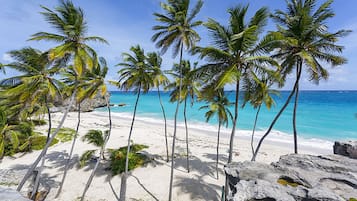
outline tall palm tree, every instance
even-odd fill
[[[218,166],[219,158],[219,154],[220,134],[221,126],[224,125],[228,128],[229,121],[233,121],[233,116],[229,109],[229,107],[233,105],[225,95],[224,93],[224,89],[219,89],[214,92],[214,96],[213,97],[205,96],[203,99],[209,104],[204,106],[200,107],[200,109],[207,109],[209,110],[205,113],[206,121],[206,122],[210,121],[212,117],[217,116],[218,126],[217,137],[216,158],[216,169],[217,179],[219,179]]]
[[[183,51],[184,45],[188,51],[193,47],[194,47],[196,42],[200,40],[199,34],[193,29],[201,25],[203,21],[193,21],[199,12],[203,4],[203,1],[199,0],[192,10],[189,10],[190,0],[168,0],[167,3],[161,3],[161,6],[164,10],[165,14],[154,13],[158,22],[162,23],[162,25],[157,25],[153,27],[153,30],[158,32],[152,36],[152,41],[156,42],[156,46],[161,49],[161,53],[165,53],[169,48],[169,47],[173,46],[173,56],[175,57],[180,54],[179,62],[181,67],[183,56]],[[173,176],[174,170],[174,158],[176,137],[177,123],[177,116],[180,103],[180,100],[178,100],[175,112],[174,121],[173,141],[172,145],[171,156],[171,169],[169,191],[169,201],[171,201],[172,197]]]
[[[78,75],[82,75],[83,69],[91,69],[97,63],[96,52],[89,46],[85,43],[92,41],[97,41],[107,43],[104,39],[96,36],[86,36],[87,28],[87,23],[84,18],[83,10],[74,6],[70,0],[61,0],[60,6],[56,7],[55,11],[43,6],[44,11],[40,13],[45,17],[46,21],[50,23],[59,33],[55,33],[39,32],[33,35],[29,40],[38,40],[36,41],[45,40],[61,44],[49,50],[49,59],[51,60],[60,59],[71,60],[73,64],[73,67]],[[28,178],[29,178],[41,159],[41,158],[45,156],[48,148],[62,126],[70,108],[74,100],[74,95],[77,93],[73,93],[70,99],[69,105],[66,109],[58,126],[40,154],[28,170],[24,177],[20,182],[17,188],[18,191],[20,191]]]
[[[235,84],[236,91],[233,124],[230,139],[228,163],[232,161],[234,139],[238,117],[238,110],[240,90],[240,85],[243,80],[242,77],[249,71],[256,69],[264,70],[262,63],[268,63],[274,65],[278,65],[275,61],[269,57],[259,55],[260,51],[258,47],[259,35],[262,31],[266,23],[268,14],[267,8],[262,8],[258,10],[248,22],[246,22],[246,15],[248,10],[248,6],[243,6],[239,5],[228,10],[230,17],[228,27],[224,26],[211,18],[205,25],[211,33],[212,46],[195,48],[195,52],[199,53],[202,58],[206,58],[208,60],[208,64],[202,66],[199,71],[203,71],[207,74],[211,75],[207,88],[213,87],[217,89],[222,88],[227,84]]]
[[[100,151],[100,155],[96,163],[88,180],[85,188],[81,197],[82,201],[85,197],[85,195],[92,181],[97,169],[99,164],[104,157],[104,153],[106,145],[109,139],[111,134],[112,124],[111,115],[110,102],[107,95],[107,86],[105,82],[105,78],[107,74],[108,70],[107,62],[104,58],[100,57],[98,65],[90,71],[87,72],[85,77],[84,78],[86,81],[83,86],[84,94],[88,94],[90,98],[93,98],[96,94],[100,93],[102,97],[106,98],[105,99],[108,112],[109,127],[103,138],[103,142],[101,145]]]
[[[335,15],[331,7],[333,0],[326,1],[316,8],[317,0],[289,0],[287,3],[287,11],[277,10],[272,17],[278,25],[278,31],[272,32],[267,40],[272,44],[267,50],[270,51],[273,47],[276,52],[273,56],[282,60],[282,69],[281,73],[284,79],[290,74],[295,71],[296,75],[294,86],[281,110],[277,115],[257,146],[253,160],[255,160],[256,155],[264,138],[269,134],[275,123],[294,95],[295,95],[293,114],[294,142],[294,152],[298,154],[297,140],[296,119],[296,115],[299,91],[299,85],[303,66],[307,71],[311,81],[318,84],[320,80],[328,78],[328,72],[323,66],[325,63],[330,64],[334,67],[346,63],[346,59],[335,53],[342,53],[344,47],[336,44],[339,38],[346,36],[350,32],[345,30],[340,30],[332,33],[328,31],[327,21]]]
[[[129,133],[127,150],[125,166],[125,171],[122,175],[121,181],[120,198],[121,201],[125,201],[126,197],[126,184],[128,173],[129,156],[130,150],[132,132],[134,124],[138,103],[141,93],[147,93],[152,85],[153,87],[152,73],[153,73],[151,68],[149,68],[146,62],[146,57],[143,49],[139,45],[129,48],[133,52],[133,56],[128,53],[123,53],[123,62],[116,65],[124,67],[118,72],[119,78],[118,84],[122,90],[123,89],[127,91],[132,90],[137,94],[137,96],[134,108],[132,121]]]
[[[184,103],[184,112],[183,110],[184,117],[186,136],[186,168],[188,172],[190,172],[189,163],[189,150],[188,137],[187,114],[186,116],[187,108],[187,101],[190,97],[190,102],[192,107],[194,100],[195,96],[199,96],[200,93],[199,90],[200,83],[195,79],[195,69],[198,63],[194,63],[193,69],[192,69],[190,61],[186,60],[182,60],[181,68],[179,64],[175,64],[173,68],[170,73],[176,80],[166,87],[172,89],[170,96],[170,101],[173,102],[179,100]]]
[[[161,96],[160,90],[160,86],[166,87],[168,85],[169,81],[169,80],[161,69],[162,59],[158,53],[152,52],[147,54],[147,63],[151,69],[152,67],[153,69],[153,87],[156,87],[157,89],[159,99],[161,108],[163,114],[165,127],[164,131],[165,133],[166,156],[166,161],[169,162],[168,142],[167,135],[167,122],[166,115],[162,101]]]

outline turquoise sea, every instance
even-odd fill
[[[297,127],[299,136],[307,141],[312,140],[332,141],[337,140],[346,140],[357,139],[357,91],[300,91],[297,117]],[[156,90],[141,96],[138,107],[138,118],[155,121],[163,119]],[[112,108],[113,113],[120,116],[130,117],[133,111],[136,95],[131,92],[126,92],[112,91],[110,100],[112,104],[116,104]],[[199,110],[200,107],[207,104],[204,102],[194,102],[193,106],[188,105],[187,115],[190,127],[203,128],[210,130],[217,126],[215,118],[206,124],[204,116],[206,110]],[[281,107],[290,92],[281,90],[280,96],[275,97],[276,106],[268,110],[264,107],[261,111],[257,126],[257,130],[262,132],[267,129],[275,115]],[[274,128],[274,132],[287,137],[292,134],[292,112],[293,104],[291,103],[281,116]],[[249,104],[244,108],[240,108],[237,129],[248,133],[252,129],[256,112]],[[162,92],[162,97],[168,120],[173,120],[176,103],[169,103],[169,92]],[[227,91],[228,97],[233,102],[235,93]],[[183,115],[182,111],[179,115],[179,121],[183,122]],[[183,111],[183,104],[180,104],[180,110]],[[105,111],[105,108],[99,108],[98,111]],[[118,104],[126,104],[119,108]]]

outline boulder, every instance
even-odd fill
[[[101,93],[97,93],[97,95],[92,99],[85,99],[81,104],[81,111],[84,112],[90,112],[94,110],[95,108],[104,107],[106,106],[106,102],[105,97],[101,96]],[[70,101],[70,98],[68,98],[63,101],[59,99],[56,100],[54,105],[55,106],[51,108],[51,112],[60,112],[65,110]],[[77,105],[75,104],[73,104],[70,109],[70,111],[78,111],[77,109]],[[107,92],[106,96],[109,100],[110,97],[110,94]]]
[[[333,148],[334,154],[336,154],[349,157],[355,159],[357,159],[357,141],[352,141],[342,142],[336,141],[334,144]]]
[[[266,200],[289,201],[297,200],[300,201],[316,200],[333,201],[339,201],[348,200],[352,198],[357,198],[357,161],[349,158],[337,155],[325,156],[297,155],[287,155],[280,157],[279,161],[269,165],[263,163],[246,161],[241,163],[233,163],[225,167],[225,171],[227,175],[229,186],[228,200],[235,201]]]
[[[13,189],[1,187],[0,185],[0,200],[3,201],[29,201],[31,200],[24,197],[17,191]]]

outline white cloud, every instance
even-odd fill
[[[9,54],[7,53],[6,53],[2,55],[2,61],[7,62],[12,62],[13,60]]]

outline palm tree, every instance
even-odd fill
[[[56,7],[54,11],[43,6],[44,11],[42,13],[45,18],[58,32],[58,34],[55,33],[39,32],[33,35],[29,40],[43,40],[50,41],[61,44],[49,50],[49,59],[52,60],[58,59],[71,60],[73,63],[73,67],[77,74],[81,76],[84,69],[92,69],[92,67],[96,65],[97,60],[95,51],[85,43],[92,41],[97,41],[107,43],[104,39],[94,36],[86,36],[87,28],[87,23],[84,18],[83,10],[74,6],[70,0],[62,0],[60,6]],[[24,177],[18,185],[17,190],[20,191],[28,178],[29,178],[41,159],[41,158],[45,156],[48,148],[62,126],[74,99],[75,91],[71,97],[68,107],[67,107],[59,124],[44,148],[41,153],[28,170]]]
[[[149,66],[149,67],[153,68],[153,87],[156,87],[157,89],[159,99],[161,108],[163,114],[165,126],[165,135],[166,155],[166,161],[169,162],[168,142],[167,135],[167,123],[166,116],[164,108],[161,97],[160,89],[160,85],[164,87],[168,85],[169,81],[161,69],[162,59],[159,54],[155,53],[156,52],[152,52],[147,54],[147,62]]]
[[[262,106],[264,104],[269,110],[274,104],[275,106],[275,102],[272,96],[273,95],[277,95],[280,93],[276,90],[271,89],[271,85],[272,85],[277,82],[276,77],[275,75],[264,75],[260,78],[258,78],[256,74],[252,74],[251,80],[249,80],[245,83],[247,83],[244,87],[245,92],[244,95],[244,102],[242,106],[243,108],[248,101],[253,107],[253,108],[257,110],[256,113],[251,138],[251,143],[252,155],[254,155],[254,136],[258,119],[259,114]]]
[[[203,98],[210,104],[200,107],[200,109],[207,109],[209,110],[205,113],[206,121],[206,122],[210,121],[210,120],[213,116],[217,116],[218,124],[217,140],[216,157],[216,169],[217,179],[219,179],[218,166],[219,158],[219,154],[220,134],[221,126],[224,125],[228,128],[229,121],[233,121],[233,116],[228,108],[233,105],[225,95],[223,89],[218,89],[218,90],[214,92],[214,96],[212,97],[207,96]]]
[[[282,60],[282,69],[281,73],[284,79],[295,70],[296,74],[295,83],[285,103],[260,141],[256,149],[255,154],[252,159],[254,160],[259,150],[261,144],[264,139],[270,132],[276,121],[287,106],[294,95],[295,95],[293,114],[294,142],[294,153],[298,152],[297,142],[296,115],[299,91],[299,83],[301,76],[302,69],[304,66],[310,76],[310,80],[317,84],[320,80],[328,78],[328,72],[323,66],[324,63],[330,64],[336,66],[346,63],[346,59],[335,53],[342,53],[344,47],[336,44],[339,38],[346,36],[350,32],[345,30],[341,30],[331,33],[328,31],[327,20],[333,17],[334,13],[331,7],[333,0],[329,0],[323,3],[316,9],[316,0],[291,0],[287,2],[287,8],[286,12],[277,9],[273,17],[278,25],[278,31],[271,33],[267,40],[272,44],[267,50],[268,52],[274,48],[276,52],[273,56]]]
[[[249,22],[246,22],[246,17],[248,6],[236,6],[228,10],[230,15],[229,26],[225,27],[211,18],[205,25],[211,33],[213,46],[196,48],[195,51],[199,53],[202,58],[207,58],[209,63],[201,67],[198,71],[202,71],[210,75],[210,81],[205,88],[222,88],[227,84],[235,84],[236,91],[233,124],[230,139],[228,163],[231,163],[232,159],[234,139],[238,117],[238,111],[240,88],[240,84],[245,80],[241,78],[250,71],[256,69],[265,70],[261,63],[268,63],[276,66],[278,64],[268,56],[259,56],[260,50],[258,46],[259,35],[266,23],[268,14],[267,8],[262,8],[258,10],[250,20]]]
[[[90,98],[93,98],[96,94],[100,93],[103,98],[104,96],[106,103],[108,112],[109,128],[103,136],[103,143],[100,143],[100,155],[96,163],[88,180],[85,188],[82,195],[81,200],[83,200],[88,189],[92,181],[99,164],[104,157],[104,153],[106,145],[109,139],[111,134],[112,124],[111,115],[110,104],[109,100],[107,96],[107,86],[105,82],[105,78],[107,74],[108,70],[107,62],[104,58],[100,57],[99,59],[99,63],[92,71],[88,71],[85,77],[84,78],[86,82],[85,81],[85,86],[83,86],[84,92],[84,94],[88,94]]]
[[[59,72],[59,68],[64,66],[64,61],[51,62],[48,58],[47,52],[42,52],[32,48],[25,48],[9,52],[9,54],[15,61],[5,66],[9,67],[23,73],[22,75],[11,77],[3,80],[1,83],[11,87],[6,90],[9,100],[21,105],[20,111],[22,110],[26,113],[35,109],[40,103],[40,105],[44,104],[46,108],[46,112],[48,116],[48,123],[47,142],[50,140],[51,122],[50,102],[57,97],[61,97],[61,91],[63,87],[63,84],[52,76]],[[31,196],[32,199],[36,195],[42,170],[45,162],[45,158],[43,158],[42,162],[37,174]]]
[[[130,48],[133,53],[133,56],[127,53],[123,53],[123,57],[124,62],[116,65],[125,67],[118,72],[119,76],[119,80],[118,83],[121,89],[127,90],[133,90],[137,95],[137,96],[134,108],[132,121],[129,133],[126,160],[125,167],[125,171],[122,175],[121,181],[120,198],[121,201],[125,201],[126,197],[126,183],[128,174],[129,152],[130,154],[131,137],[135,119],[138,102],[140,97],[141,93],[147,93],[153,84],[152,76],[152,69],[149,68],[146,62],[146,57],[142,48],[138,45]]]
[[[191,102],[190,102],[192,107],[194,101],[195,95],[199,96],[200,93],[198,87],[199,89],[200,84],[195,78],[195,69],[198,63],[194,63],[193,70],[191,67],[191,63],[187,60],[183,60],[181,65],[175,64],[173,69],[171,70],[170,74],[175,78],[174,82],[167,86],[167,88],[171,88],[173,89],[170,95],[170,101],[173,102],[179,100],[184,103],[184,117],[186,136],[186,150],[187,154],[186,159],[186,167],[188,172],[190,172],[189,163],[189,154],[188,137],[188,133],[187,118],[186,114],[187,110],[187,101],[189,97]]]
[[[169,47],[173,46],[173,55],[175,58],[179,52],[180,56],[179,61],[181,67],[183,56],[183,51],[184,45],[188,51],[194,46],[196,42],[200,40],[199,34],[193,29],[203,23],[200,21],[193,21],[196,16],[199,12],[203,4],[203,1],[199,0],[192,10],[189,11],[190,0],[168,0],[168,3],[161,3],[161,6],[164,10],[165,14],[155,13],[153,14],[157,17],[156,20],[163,24],[161,25],[157,25],[153,27],[153,30],[158,32],[153,35],[152,40],[154,42],[156,42],[156,46],[161,49],[161,53],[165,53],[169,48]],[[177,104],[175,112],[174,120],[173,143],[172,142],[171,159],[172,157],[171,166],[170,182],[169,191],[169,201],[171,201],[172,197],[172,193],[174,164],[175,142],[176,138],[177,122],[177,116],[180,103],[180,100],[177,100]]]

